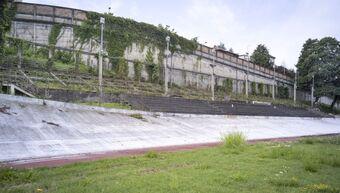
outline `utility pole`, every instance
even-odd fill
[[[313,109],[314,95],[314,76],[315,76],[313,73],[312,80],[311,94],[311,106]]]
[[[102,82],[102,70],[103,66],[102,68],[103,56],[103,33],[105,21],[105,18],[101,17],[100,16],[101,33],[100,38],[100,42],[99,59],[99,71],[98,69],[99,73],[98,78],[99,84],[100,100],[102,102],[103,93]]]
[[[297,83],[297,75],[298,71],[296,70],[295,74],[294,85],[294,105],[296,105],[296,97]]]
[[[169,46],[170,42],[170,38],[168,35],[166,38],[167,47],[166,50],[166,63],[164,65],[164,95],[167,96],[168,92],[168,75],[167,70],[168,62],[168,58],[170,54]]]
[[[214,73],[214,69],[216,66],[215,62],[215,58],[216,54],[215,55],[216,51],[215,53],[215,48],[212,49],[213,57],[213,63],[211,64],[210,65],[212,69],[211,80],[211,89],[212,97],[212,101],[214,101],[214,88],[215,82]]]
[[[248,99],[248,94],[249,96],[248,92],[249,88],[248,90],[248,82],[249,76],[248,78],[249,70],[249,54],[247,51],[246,55],[248,62],[245,64],[247,64],[246,77],[245,91],[247,99]]]
[[[273,86],[272,95],[272,99],[275,100],[275,86],[276,82],[275,75],[275,63],[273,66],[274,71],[273,74],[274,72],[273,77]]]

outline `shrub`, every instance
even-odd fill
[[[153,151],[150,151],[146,153],[145,156],[145,157],[150,158],[158,158],[158,154],[157,153]]]
[[[141,79],[141,74],[143,65],[142,62],[141,62],[137,60],[136,60],[132,63],[134,63],[134,76],[136,81],[140,81]]]
[[[245,135],[241,132],[233,132],[235,133],[231,133],[223,137],[222,139],[225,147],[230,148],[238,148],[244,146],[246,143],[246,139]]]
[[[71,52],[65,51],[59,51],[59,50],[55,52],[54,58],[58,61],[63,62],[61,63],[65,63],[67,64],[72,62],[72,60],[73,54]]]
[[[130,117],[142,120],[145,120],[143,116],[140,114],[132,114],[128,116],[130,116]]]
[[[119,59],[118,63],[115,70],[116,74],[119,77],[117,78],[121,78],[125,79],[128,75],[128,65],[126,60],[124,59]]]

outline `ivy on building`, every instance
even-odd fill
[[[60,33],[63,26],[62,24],[53,24],[51,28],[51,30],[48,37],[48,44],[51,46],[55,46],[58,40],[58,37]]]
[[[126,79],[128,75],[128,64],[126,60],[122,58],[119,58],[118,61],[117,66],[115,68],[115,72],[117,77],[122,79]]]
[[[153,25],[141,22],[137,22],[131,19],[119,17],[108,14],[102,14],[94,12],[87,12],[87,20],[83,21],[80,26],[74,26],[74,33],[77,43],[84,44],[92,39],[98,43],[99,43],[100,31],[100,26],[99,21],[100,17],[105,17],[104,45],[109,58],[118,57],[123,57],[125,49],[134,43],[138,43],[143,46],[148,45],[156,46],[160,50],[165,50],[166,45],[165,38],[166,36],[170,36],[172,46],[170,48],[172,52],[179,51],[186,53],[192,53],[197,47],[197,41],[186,39],[178,35],[173,31],[169,30],[168,27],[163,27],[160,25],[157,27]],[[114,65],[116,65],[117,61],[110,58],[110,62]]]
[[[11,27],[11,23],[15,15],[16,11],[16,7],[14,3],[9,3],[9,1],[7,0],[2,0],[0,3],[0,57],[2,60],[4,53],[4,47],[6,40],[6,33],[10,31]]]
[[[140,81],[141,79],[141,74],[143,66],[142,62],[138,60],[134,60],[133,65],[134,63],[134,77],[136,81]]]
[[[289,94],[288,87],[282,86],[278,86],[277,90],[278,88],[278,93],[277,94],[278,98],[288,98],[289,96]]]
[[[159,82],[159,74],[160,76],[159,70],[160,72],[159,64],[155,63],[154,60],[153,55],[154,55],[151,47],[149,47],[147,52],[146,55],[145,61],[148,75],[149,77],[150,82],[155,82],[153,83]]]
[[[257,94],[256,89],[256,83],[255,82],[251,82],[251,86],[250,84],[251,88],[252,94],[255,95]]]
[[[259,93],[260,95],[264,95],[264,84],[263,83],[259,83],[258,85]]]
[[[223,86],[223,91],[227,93],[231,94],[233,89],[233,83],[232,79],[227,78],[223,81],[222,88]]]

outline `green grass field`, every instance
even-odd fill
[[[225,137],[225,144],[217,147],[172,153],[160,153],[150,152],[144,155],[109,159],[86,163],[79,163],[53,168],[25,169],[26,170],[0,169],[0,192],[64,192],[72,193],[95,192],[120,192],[124,193],[147,192],[167,192],[171,193],[178,192],[200,192],[204,193],[213,192],[244,192],[248,193],[285,192],[316,192],[331,193],[340,192],[340,137],[309,138],[295,142],[277,143],[258,143],[254,145],[244,144],[241,136]]]

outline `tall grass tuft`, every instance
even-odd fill
[[[224,136],[222,139],[223,143],[225,147],[234,149],[237,148],[244,147],[246,144],[246,139],[245,135],[241,132],[234,132]]]

